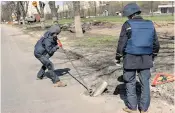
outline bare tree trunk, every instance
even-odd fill
[[[88,8],[88,15],[90,19],[90,8]]]
[[[66,18],[68,18],[68,11],[66,11]]]
[[[44,29],[45,29],[45,24],[44,11],[45,3],[41,1],[39,1],[40,7],[40,15],[41,19],[40,17],[41,28]]]
[[[38,8],[38,7],[35,7],[37,11],[37,12],[41,17],[41,13]]]
[[[72,18],[72,12],[70,11],[73,11],[73,5],[72,1],[68,1],[64,3],[67,5],[68,9],[68,17],[71,18]]]
[[[42,29],[45,29],[45,18],[44,18],[44,14],[42,14],[42,13],[44,13],[44,11],[42,11],[42,9],[41,9],[41,15],[43,15],[43,16],[41,16],[41,18],[40,18],[41,27]],[[44,10],[44,9],[43,10]]]
[[[29,1],[26,1],[26,9],[25,13],[27,16],[28,9]]]
[[[19,1],[20,6],[21,8],[22,16],[23,18],[22,19],[23,23],[22,21],[23,25],[25,25],[25,19],[26,15],[25,14],[24,5],[22,1]]]
[[[120,9],[123,9],[124,5],[122,0],[122,8]],[[122,15],[122,22],[123,20],[123,13]]]
[[[73,2],[74,10],[74,21],[75,25],[76,37],[83,37],[82,27],[81,26],[80,13],[80,2],[79,1],[75,1]]]
[[[65,2],[63,2],[63,18],[66,17],[67,19],[66,15],[67,16],[66,12],[67,14],[67,11],[65,11]]]
[[[20,9],[23,19],[22,18],[23,22],[23,25],[25,25],[25,18],[28,11],[28,6],[29,2],[27,1],[19,1],[19,5],[21,10]]]
[[[85,17],[85,13],[84,8],[82,8],[82,13],[84,19]]]
[[[97,12],[96,1],[94,1],[95,9],[95,16],[97,16]]]
[[[174,7],[174,1],[172,1],[172,17],[174,14],[174,10],[173,5]]]
[[[55,1],[49,1],[49,6],[51,10],[53,23],[58,23],[58,15],[57,10],[58,10],[55,5]]]
[[[149,2],[151,3],[151,16],[153,16],[153,1]]]
[[[17,18],[18,24],[21,16],[20,8],[19,3],[20,2],[17,2],[16,7],[16,12]]]

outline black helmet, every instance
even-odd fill
[[[139,6],[135,3],[130,3],[126,5],[123,9],[123,16],[130,17],[128,16],[134,15],[132,14],[139,12],[137,13],[141,13],[141,10]]]

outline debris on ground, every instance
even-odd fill
[[[153,80],[152,85],[154,87],[158,85],[167,83],[175,81],[175,76],[171,74],[159,73],[158,72]]]

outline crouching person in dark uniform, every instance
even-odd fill
[[[124,69],[123,74],[123,78],[125,82],[126,86],[127,103],[127,107],[123,109],[125,112],[132,113],[137,113],[137,106],[141,113],[146,113],[149,107],[150,103],[150,86],[149,82],[151,74],[149,69],[153,67],[153,59],[157,54],[159,51],[159,44],[155,29],[153,24],[152,21],[146,20],[143,19],[140,15],[141,11],[138,5],[134,3],[129,3],[131,4],[126,5],[123,10],[123,15],[127,17],[128,17],[128,21],[127,21],[123,24],[118,43],[116,58],[116,63],[120,63],[120,59],[123,55],[123,67]],[[139,81],[140,79],[141,89],[141,98],[139,103],[137,102],[136,87],[136,72],[138,73]]]
[[[46,69],[48,69],[48,71],[51,76],[52,81],[55,87],[63,87],[67,85],[63,83],[62,83],[54,71],[54,67],[53,63],[48,59],[52,56],[53,56],[54,52],[56,52],[59,47],[57,41],[57,36],[61,31],[60,27],[57,25],[53,25],[55,26],[52,26],[36,44],[35,47],[34,54],[35,56],[43,65],[39,71],[37,75],[38,80],[39,79],[43,79],[45,72]]]

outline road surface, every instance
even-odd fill
[[[61,77],[60,77],[62,81],[67,83],[69,85],[64,88],[54,88],[52,82],[48,79],[40,80],[36,80],[36,74],[39,69],[41,65],[39,61],[34,57],[33,52],[33,47],[36,42],[35,38],[25,34],[18,29],[7,25],[1,25],[1,41],[2,53],[1,58],[2,56],[1,62],[2,60],[1,86],[1,105],[2,113],[124,113],[122,110],[124,104],[120,97],[111,95],[107,96],[91,97],[86,96],[82,93],[86,90],[81,86],[73,79],[67,74]],[[153,99],[151,104],[150,113],[172,113],[173,107],[169,105],[165,102]],[[63,64],[63,62],[67,61],[65,55],[58,51],[52,59],[55,65],[55,69],[60,69],[64,70],[66,68],[70,68],[73,75],[75,75],[75,71],[69,62]],[[166,110],[161,106],[167,106]]]

